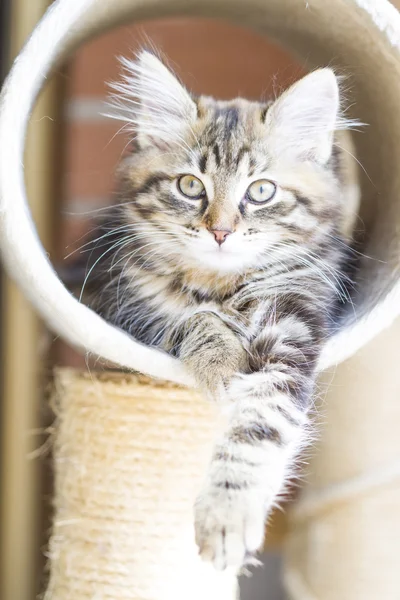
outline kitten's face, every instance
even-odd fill
[[[143,52],[138,63],[128,65],[131,71],[119,91],[132,94],[131,106],[125,104],[126,119],[134,123],[138,141],[137,148],[125,162],[123,168],[124,198],[128,203],[124,208],[125,221],[131,225],[150,261],[164,258],[165,262],[193,270],[200,269],[216,273],[242,272],[246,269],[278,260],[320,239],[340,214],[341,203],[338,185],[331,167],[332,145],[338,110],[338,89],[335,77],[330,70],[317,71],[303,79],[270,106],[240,99],[229,102],[219,102],[205,96],[194,100],[164,66],[152,55]]]

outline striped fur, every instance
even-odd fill
[[[92,290],[92,305],[99,313],[146,344],[157,346],[180,358],[192,372],[204,394],[227,407],[227,426],[217,442],[203,488],[195,504],[196,539],[202,556],[219,568],[241,565],[262,545],[265,521],[293,467],[293,460],[308,439],[308,413],[312,404],[316,362],[322,346],[334,327],[341,304],[347,301],[348,289],[342,274],[357,207],[357,180],[349,155],[345,121],[340,115],[337,79],[329,69],[314,72],[296,84],[277,101],[264,104],[238,99],[223,103],[207,97],[193,98],[152,54],[142,53],[136,62],[125,61],[125,79],[116,86],[118,115],[138,134],[131,151],[121,165],[119,199],[103,223],[99,237],[91,246],[91,264],[86,283]],[[262,205],[251,203],[247,191],[252,182],[265,179],[277,185],[274,198]],[[186,173],[201,180],[205,192],[197,199],[186,198],[180,191],[176,181]],[[231,232],[219,246],[213,229]]]

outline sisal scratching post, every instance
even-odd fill
[[[383,333],[355,356],[339,367],[333,378],[325,377],[330,386],[327,397],[323,402],[321,436],[308,469],[308,484],[299,501],[292,511],[286,548],[286,582],[290,600],[400,600],[399,554],[400,550],[400,373],[398,363],[398,342],[400,338],[400,320],[390,330]]]
[[[55,513],[50,546],[50,579],[44,600],[223,600],[234,599],[236,594],[236,577],[233,571],[218,573],[207,563],[201,561],[194,541],[193,502],[201,484],[209,458],[218,418],[216,407],[206,402],[196,394],[172,384],[158,383],[139,376],[110,373],[105,375],[85,374],[61,368],[56,374],[56,391],[54,401],[57,418],[54,445],[55,489],[54,501]]]

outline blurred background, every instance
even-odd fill
[[[140,46],[150,44],[162,51],[183,81],[194,92],[228,99],[239,95],[252,99],[274,96],[303,74],[308,65],[300,65],[278,45],[252,32],[221,21],[179,19],[155,21],[125,26],[92,41],[77,51],[69,63],[59,68],[36,108],[29,133],[26,172],[33,211],[41,237],[53,263],[62,271],[74,257],[73,252],[84,243],[97,211],[112,202],[115,169],[127,143],[123,134],[118,134],[119,124],[102,116],[108,92],[107,83],[118,79],[118,55],[132,55]],[[51,382],[51,370],[54,365],[69,365],[87,369],[85,359],[44,330],[25,301],[4,276],[1,283],[1,473],[1,554],[0,599],[5,600],[34,600],[42,585],[46,551],[46,539],[51,515],[51,461],[45,446],[52,417],[47,404],[47,391]],[[46,0],[1,0],[1,68],[3,78],[14,57],[48,4]],[[243,582],[243,600],[281,600],[279,552],[271,550],[265,556],[265,566],[252,578]]]

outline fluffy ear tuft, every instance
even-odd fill
[[[122,81],[111,85],[114,92],[112,99],[113,113],[108,115],[131,124],[139,142],[142,146],[149,145],[165,145],[182,142],[183,135],[189,131],[196,118],[197,112],[196,106],[190,95],[184,87],[165,65],[153,54],[147,51],[141,51],[134,60],[120,58],[123,69]]]
[[[284,92],[282,96],[276,100],[267,113],[266,124],[268,128],[268,138],[271,144],[272,151],[298,158],[313,160],[321,164],[326,163],[331,155],[335,130],[347,128],[353,124],[340,117],[339,87],[337,78],[332,70],[324,67],[307,75]]]

